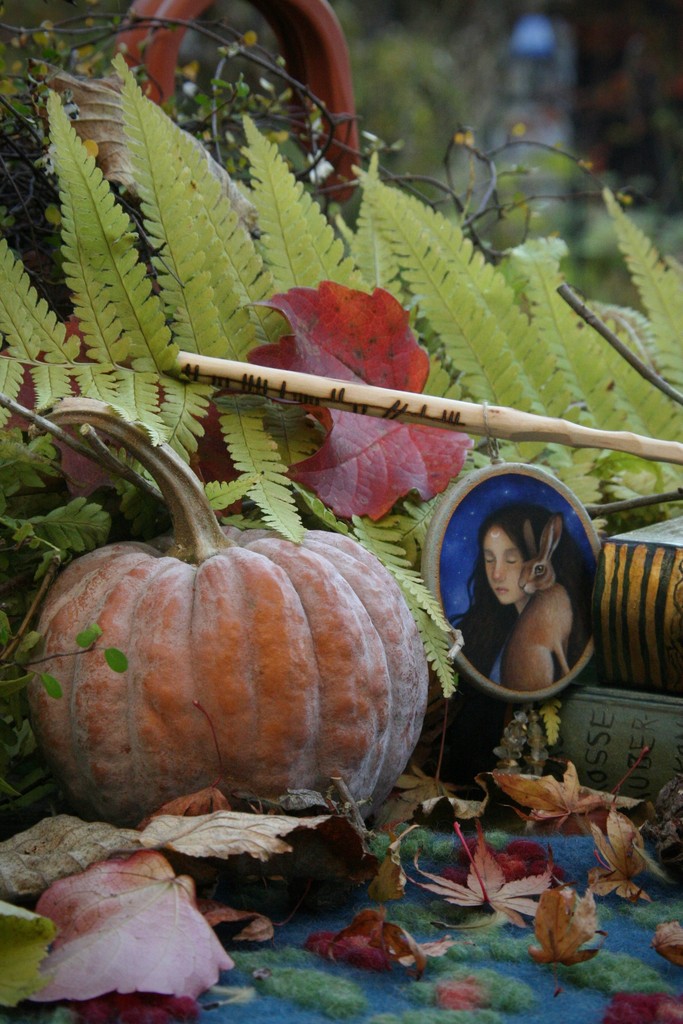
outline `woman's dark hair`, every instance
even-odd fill
[[[551,513],[546,507],[527,503],[515,503],[503,507],[491,513],[482,521],[478,533],[478,546],[476,562],[468,583],[470,603],[466,612],[453,621],[453,625],[462,631],[464,642],[463,655],[482,675],[489,676],[496,658],[518,617],[517,609],[512,605],[501,605],[488,583],[483,552],[483,539],[492,526],[500,527],[519,549],[524,560],[531,558],[535,552],[529,551],[523,533],[524,521],[529,520],[537,543]],[[557,582],[565,586],[571,601],[574,615],[568,653],[568,662],[571,667],[581,656],[590,636],[590,607],[591,577],[577,543],[565,527],[551,559]]]

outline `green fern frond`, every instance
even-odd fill
[[[248,144],[246,151],[250,164],[253,188],[252,200],[258,212],[259,227],[266,237],[268,265],[277,291],[285,291],[293,287],[316,287],[323,279],[358,288],[360,282],[352,261],[345,256],[342,242],[335,234],[319,207],[296,180],[275,146],[260,133],[250,119],[245,117],[244,126]]]
[[[526,366],[538,358],[537,338],[529,322],[516,305],[514,293],[501,273],[484,261],[456,225],[410,196],[387,186],[367,175],[362,175],[363,195],[377,228],[393,247],[406,286],[419,302],[419,311],[460,373],[458,382],[466,394],[478,401],[488,401],[533,411],[540,408],[538,396],[529,379]]]
[[[14,359],[0,357],[0,391],[11,399],[16,400],[19,394],[24,375],[22,365]],[[9,419],[11,414],[9,410],[0,406],[0,429],[4,426]]]
[[[624,360],[613,348],[605,345],[605,361],[613,380],[621,393],[628,398],[629,407],[632,411],[624,426],[649,436],[678,441],[683,434],[683,408],[655,387]],[[654,369],[652,358],[652,340],[649,322],[634,311],[597,303],[591,303],[591,308],[635,355],[647,366]],[[672,467],[668,467],[669,475],[675,471]]]
[[[154,251],[152,258],[167,318],[173,320],[174,339],[184,350],[214,355],[227,355],[227,349],[212,286],[212,276],[207,264],[207,241],[203,236],[206,221],[197,219],[202,205],[192,202],[198,188],[187,163],[181,156],[179,144],[180,131],[158,106],[145,97],[120,54],[114,64],[123,79],[122,103],[125,132],[136,184],[140,197],[145,229]],[[233,297],[233,309],[238,305]]]
[[[679,388],[683,388],[683,362],[680,335],[683,318],[683,291],[679,274],[662,259],[652,242],[623,211],[613,194],[605,189],[604,199],[616,229],[618,242],[651,323],[656,345],[655,364],[658,371],[668,382]]]
[[[45,515],[32,517],[27,521],[31,523],[35,535],[65,553],[69,552],[80,553],[94,549],[106,543],[111,524],[110,515],[97,504],[88,502],[84,496],[74,499],[67,504],[54,509]]]
[[[136,180],[143,196],[147,230],[164,249],[156,262],[166,286],[169,304],[176,309],[183,308],[183,297],[177,294],[195,280],[194,291],[203,298],[197,303],[187,296],[185,319],[195,325],[190,342],[198,347],[191,349],[205,355],[242,360],[257,342],[277,339],[283,327],[274,312],[254,306],[273,294],[273,281],[216,175],[212,173],[205,151],[189,133],[181,129],[143,95],[121,55],[116,56],[114,66],[124,81],[123,103],[126,128],[137,174]],[[162,167],[154,147],[161,143],[168,158]],[[184,331],[177,339],[185,346]],[[204,324],[192,318],[203,317]]]
[[[453,671],[447,656],[450,645],[451,629],[444,616],[439,602],[427,587],[418,572],[412,568],[402,542],[401,519],[397,516],[389,516],[377,521],[355,516],[353,520],[353,532],[360,543],[380,560],[395,579],[401,589],[422,637],[427,655],[440,680],[445,695],[452,693],[455,685]]]
[[[239,479],[228,482],[222,481],[212,481],[207,483],[204,488],[206,496],[212,508],[217,511],[222,511],[244,498],[248,493],[251,487],[258,483],[258,474],[244,474]]]
[[[87,275],[96,280],[102,290],[97,292],[100,303],[113,303],[122,332],[128,337],[134,367],[145,370],[155,368],[160,371],[174,367],[177,349],[171,344],[171,336],[160,300],[152,291],[152,284],[136,251],[137,238],[130,219],[116,200],[108,184],[76,134],[56,93],[51,93],[48,100],[48,112],[55,165],[59,178],[61,199],[70,233],[63,242],[68,284],[75,285]],[[77,304],[82,308],[91,301],[92,285],[91,293],[77,293]],[[99,314],[94,309],[88,325],[97,323]],[[93,345],[103,344],[102,339],[93,338]]]
[[[348,243],[351,254],[365,281],[372,287],[380,287],[388,291],[400,301],[402,297],[402,288],[400,278],[400,265],[393,247],[385,236],[379,229],[373,204],[367,198],[372,186],[379,183],[378,162],[378,155],[373,153],[367,173],[367,182],[370,187],[365,189],[358,214],[356,230],[353,234],[349,232]]]
[[[228,397],[220,399],[220,424],[235,467],[243,475],[256,476],[257,480],[248,490],[249,496],[259,508],[266,524],[288,539],[300,542],[304,534],[304,528],[297,510],[290,482],[286,476],[287,467],[281,461],[276,443],[265,431],[263,421],[263,408],[250,402]]]
[[[206,416],[212,389],[207,385],[189,384],[165,376],[163,380],[163,398],[161,412],[161,417],[168,430],[167,441],[173,448],[187,458],[197,450],[198,444],[197,438],[204,436],[204,428],[201,422]]]
[[[334,514],[313,492],[299,484],[295,483],[292,488],[301,501],[322,527],[347,536],[350,531],[348,526],[344,521],[337,518]]]
[[[297,406],[287,406],[269,401],[264,407],[264,424],[269,435],[276,441],[283,464],[290,466],[311,456],[318,448],[323,439],[322,435],[318,433],[316,423],[311,421],[304,409]]]
[[[78,356],[79,342],[75,337],[67,338],[64,324],[59,322],[44,300],[39,298],[20,262],[15,259],[5,239],[0,239],[0,332],[7,338],[9,354],[20,360],[33,361],[41,355],[59,362],[72,361]]]
[[[38,408],[43,408],[62,398],[72,394],[69,367],[63,364],[47,363],[40,363],[32,368],[31,373],[36,395],[36,404]]]

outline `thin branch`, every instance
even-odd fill
[[[87,425],[80,429],[87,436],[92,447],[81,444],[68,433],[48,419],[24,407],[0,391],[0,406],[25,419],[41,432],[50,434],[61,443],[69,447],[78,454],[101,465],[116,475],[131,482],[137,487],[158,501],[163,501],[161,494],[154,486],[132,469],[113,456],[99,438],[93,429]]]
[[[652,505],[683,500],[683,488],[678,488],[677,490],[653,495],[621,500],[610,503],[589,505],[585,506],[588,515],[593,518]]]
[[[10,661],[15,651],[26,633],[37,610],[60,565],[61,560],[59,554],[54,554],[39,587],[15,635],[0,653],[0,660],[5,661]]]
[[[665,380],[654,370],[645,363],[594,313],[588,307],[567,284],[564,283],[557,288],[557,292],[580,317],[600,334],[618,353],[633,368],[645,379],[677,403],[683,405],[683,394]]]

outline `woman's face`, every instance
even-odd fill
[[[519,587],[519,580],[523,559],[520,549],[502,528],[494,525],[485,534],[483,544],[484,563],[488,582],[501,605],[514,604],[520,612],[529,600],[529,596]]]

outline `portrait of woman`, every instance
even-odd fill
[[[446,618],[462,635],[463,646],[455,661],[461,675],[502,699],[545,697],[567,683],[591,655],[591,595],[599,542],[585,511],[564,487],[540,469],[501,466],[473,474],[436,513],[424,548],[425,577],[440,598]]]
[[[590,637],[590,579],[582,579],[581,559],[572,538],[564,528],[562,514],[537,505],[519,503],[505,506],[491,513],[480,525],[478,537],[478,555],[469,582],[470,606],[451,623],[461,631],[464,643],[463,654],[475,669],[494,682],[515,690],[541,690],[565,676],[580,657]]]

